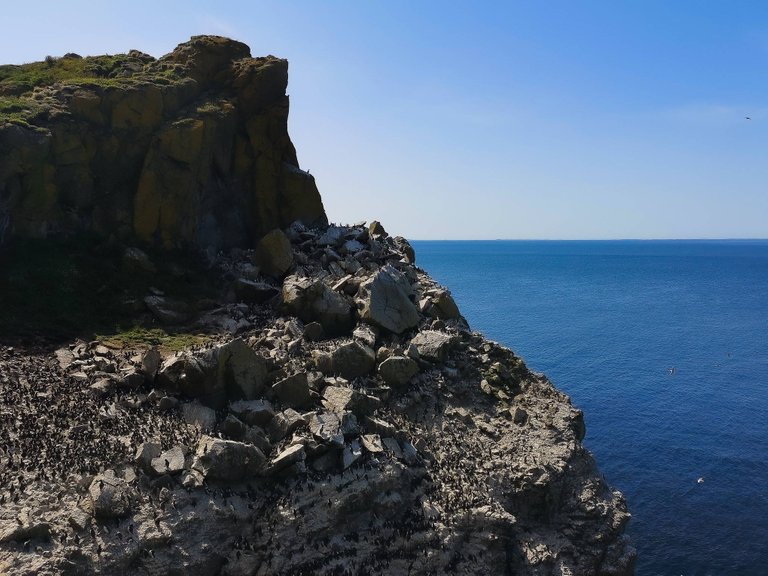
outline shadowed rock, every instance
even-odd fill
[[[287,312],[296,316],[306,323],[317,322],[322,325],[323,331],[327,336],[337,336],[347,334],[354,328],[353,308],[349,301],[321,281],[291,276],[284,281],[282,293],[284,306]]]
[[[203,436],[198,445],[195,455],[195,460],[192,467],[200,472],[208,480],[231,482],[245,479],[255,476],[263,470],[266,459],[261,451],[253,445],[239,442]]]

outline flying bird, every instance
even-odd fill
[[[745,116],[746,121],[747,120],[751,120],[751,117],[747,116]]]

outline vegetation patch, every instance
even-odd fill
[[[96,338],[109,347],[123,349],[121,348],[149,347],[156,346],[162,350],[173,352],[178,352],[209,341],[211,337],[204,334],[194,334],[182,331],[168,331],[162,328],[151,328],[135,325],[125,330],[116,329],[115,333],[96,334]]]

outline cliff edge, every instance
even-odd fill
[[[299,169],[286,131],[285,62],[274,58],[251,59],[245,45],[218,37],[196,37],[159,61],[136,52],[109,58],[118,63],[102,80],[31,81],[0,66],[0,86],[16,108],[0,117],[0,177],[7,250],[28,236],[48,238],[39,245],[50,254],[67,236],[85,233],[115,247],[121,269],[141,296],[112,320],[132,329],[68,337],[63,341],[35,338],[0,345],[0,574],[384,575],[416,574],[625,576],[634,573],[635,552],[623,532],[630,517],[622,495],[608,486],[581,442],[585,433],[584,415],[542,375],[531,372],[512,351],[471,330],[450,294],[416,265],[416,255],[406,239],[390,236],[380,223],[328,226],[313,179]],[[196,275],[166,255],[173,248],[205,249],[207,292],[195,289]],[[117,288],[105,283],[98,298]],[[179,281],[159,284],[166,275]]]

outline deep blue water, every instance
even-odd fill
[[[585,441],[609,482],[625,494],[633,516],[628,531],[639,554],[637,575],[768,575],[768,241],[413,241],[418,264],[450,290],[472,328],[513,349],[534,370],[543,372],[585,412],[587,431]]]

